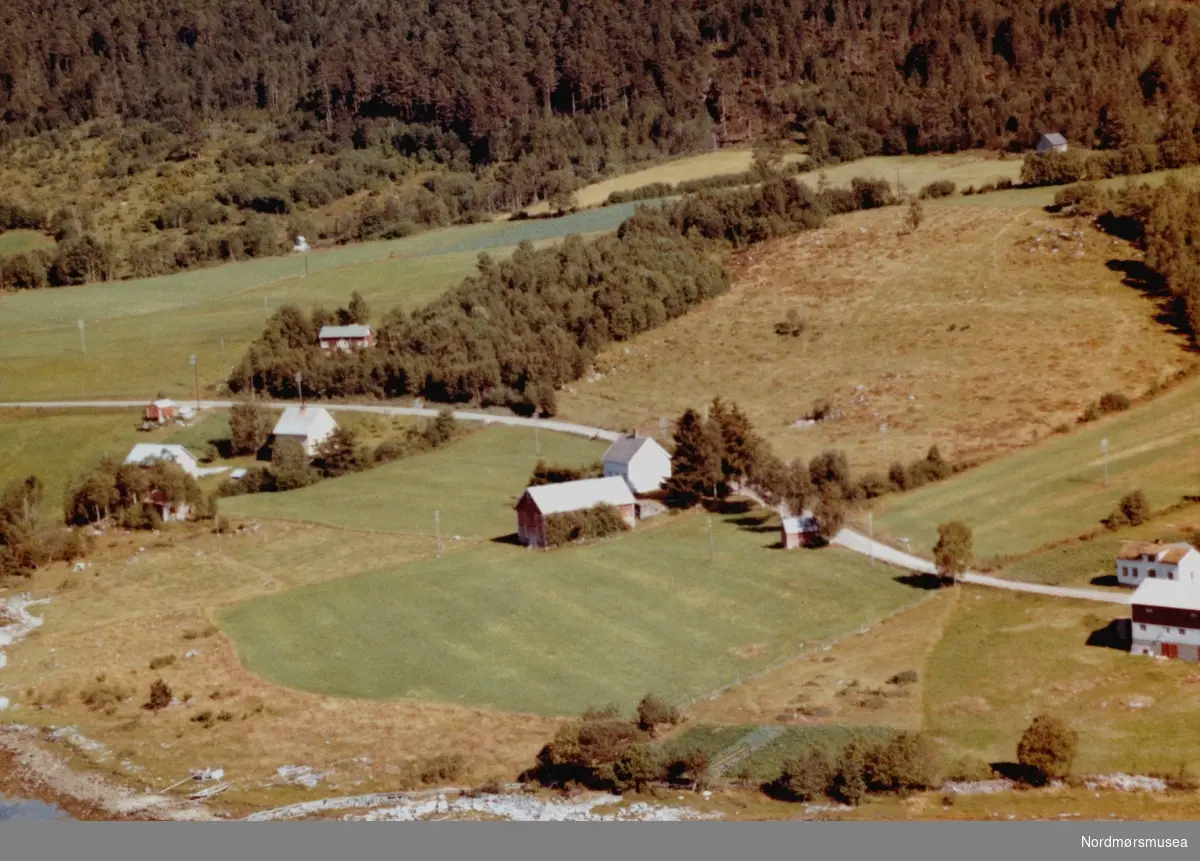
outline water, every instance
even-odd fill
[[[15,799],[0,795],[0,822],[9,821],[47,821],[65,819],[72,818],[54,805],[47,804],[39,801]]]

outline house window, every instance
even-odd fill
[[[1146,631],[1146,625],[1144,624],[1140,624],[1139,627],[1142,632]]]
[[[1125,577],[1129,576],[1128,567],[1126,566],[1122,566],[1121,571],[1122,576],[1126,576]]]
[[[1149,569],[1148,574],[1148,576],[1152,578],[1156,578],[1157,577],[1155,569]]]
[[[1173,572],[1168,571],[1167,574],[1167,579],[1172,580],[1174,579]]]
[[[1185,633],[1185,629],[1183,628],[1179,628],[1178,630],[1180,635],[1184,635]]]

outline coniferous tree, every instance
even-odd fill
[[[668,497],[679,507],[690,507],[702,499],[715,497],[719,492],[719,486],[724,476],[721,466],[721,442],[720,437],[711,421],[706,423],[694,409],[687,409],[681,417],[674,434],[674,449],[672,455],[672,474],[666,485]]]

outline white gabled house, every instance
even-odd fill
[[[1050,132],[1042,135],[1036,146],[1036,154],[1043,155],[1052,152],[1066,152],[1068,149],[1068,144],[1065,138],[1062,134],[1055,132]]]
[[[631,435],[622,437],[613,442],[603,457],[603,474],[607,477],[622,477],[634,493],[642,494],[658,490],[671,475],[671,455],[652,438]]]
[[[276,442],[287,439],[300,443],[310,458],[314,456],[320,444],[330,437],[338,427],[328,410],[320,407],[301,406],[286,408],[282,416],[276,425],[273,432]]]
[[[1138,587],[1131,598],[1131,653],[1177,659],[1194,662],[1200,659],[1200,584],[1193,580],[1182,581],[1146,578]]]
[[[125,464],[135,464],[148,466],[157,461],[175,462],[188,474],[195,477],[202,473],[197,460],[187,449],[180,445],[143,443],[135,445],[125,460]]]
[[[624,479],[617,476],[611,476],[535,486],[526,489],[515,506],[518,518],[518,536],[521,543],[528,546],[546,547],[545,519],[551,515],[589,509],[597,505],[608,504],[618,509],[628,526],[633,527],[636,522],[636,501]]]
[[[1147,579],[1159,579],[1171,581],[1197,582],[1200,571],[1200,552],[1185,542],[1166,544],[1155,542],[1123,541],[1119,546],[1116,562],[1116,574],[1119,585],[1138,586]]]

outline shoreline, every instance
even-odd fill
[[[138,792],[102,776],[75,769],[59,755],[46,749],[40,742],[37,731],[20,725],[0,725],[0,792],[14,800],[32,800],[53,805],[76,820],[87,821],[202,821],[223,819],[203,806],[184,798],[174,798],[158,794]]]

